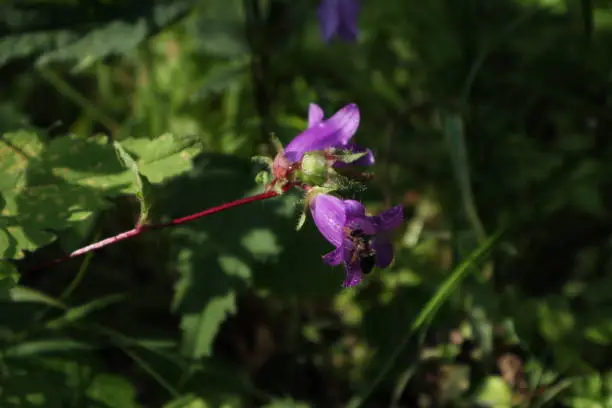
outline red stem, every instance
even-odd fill
[[[44,269],[73,258],[98,250],[102,248],[140,235],[147,231],[161,229],[176,226],[235,207],[250,203],[275,197],[281,194],[275,191],[269,191],[262,193],[219,205],[194,214],[172,220],[165,223],[135,226],[135,228],[86,246],[72,252],[62,257],[35,267],[30,270],[35,271]],[[283,187],[283,191],[287,191],[291,186],[287,185]]]

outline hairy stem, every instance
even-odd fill
[[[86,246],[72,252],[62,257],[46,263],[33,267],[32,271],[42,270],[68,260],[100,249],[105,247],[140,235],[148,231],[177,226],[194,220],[239,206],[250,203],[275,197],[283,193],[272,190],[219,205],[194,214],[172,220],[164,223],[144,225],[139,225],[132,229]],[[283,188],[283,192],[292,187],[288,185]]]

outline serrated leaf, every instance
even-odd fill
[[[37,60],[37,64],[44,65],[54,61],[79,61],[74,70],[76,72],[88,67],[92,64],[108,55],[123,55],[130,52],[146,39],[148,33],[146,20],[140,19],[133,22],[113,21],[101,27],[93,29],[85,35],[74,41],[62,47],[46,52]]]
[[[329,250],[325,242],[313,228],[296,235],[294,228],[295,212],[297,197],[287,195],[278,198],[239,207],[171,231],[172,265],[178,269],[180,277],[175,287],[173,310],[182,317],[183,351],[193,357],[208,355],[219,326],[235,309],[235,297],[256,279],[258,287],[274,289],[275,293],[306,297],[327,297],[342,289],[343,272],[333,273],[321,260],[320,256]],[[169,211],[167,217],[189,214],[208,207],[260,192],[250,179],[251,161],[222,155],[204,154],[198,158],[193,171],[170,182],[160,207]],[[184,191],[191,191],[191,200],[175,200]],[[291,265],[289,272],[283,265]]]
[[[22,58],[43,53],[52,50],[62,48],[78,39],[78,34],[72,31],[63,29],[57,30],[47,30],[36,32],[30,32],[0,37],[0,67],[14,59]]]
[[[109,206],[108,198],[124,194],[139,193],[139,186],[131,171],[123,168],[112,145],[108,144],[105,137],[79,138],[75,136],[57,137],[45,146],[37,135],[31,132],[17,132],[3,135],[0,141],[0,170],[5,175],[0,182],[0,190],[5,202],[0,215],[0,254],[6,258],[21,257],[23,250],[34,250],[55,240],[55,235],[50,231],[66,229],[77,223],[86,221],[96,212]],[[136,166],[143,175],[141,179],[146,195],[146,178],[153,183],[159,183],[191,168],[192,158],[200,149],[194,140],[181,140],[167,134],[155,139],[127,139],[122,143],[125,151],[135,158]]]
[[[25,172],[31,159],[38,157],[44,149],[44,143],[43,139],[33,132],[25,131],[17,131],[19,132],[7,133],[0,135],[0,175],[0,190],[5,199],[14,195],[25,185]]]
[[[148,179],[140,172],[139,167],[135,160],[131,156],[121,145],[118,141],[114,141],[113,145],[118,154],[120,159],[123,163],[132,173],[134,177],[138,191],[137,191],[136,196],[140,205],[140,213],[138,223],[139,226],[147,222],[149,209],[148,198],[151,191],[151,185]]]
[[[26,57],[36,57],[38,65],[56,61],[67,61],[76,63],[75,69],[79,70],[88,67],[91,63],[112,55],[123,55],[132,51],[147,38],[186,15],[194,5],[194,1],[189,0],[166,2],[144,0],[136,4],[107,4],[103,2],[63,4],[41,4],[36,7],[20,2],[3,6],[0,10],[0,31],[11,33],[0,39],[0,66],[15,58]]]

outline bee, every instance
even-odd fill
[[[347,231],[347,236],[352,240],[353,244],[350,263],[353,264],[359,261],[361,270],[363,274],[369,274],[374,268],[376,260],[376,251],[371,246],[371,240],[372,236],[365,234],[363,230],[359,229],[354,229],[356,230]]]

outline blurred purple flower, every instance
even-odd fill
[[[284,178],[292,165],[301,161],[305,153],[316,151],[325,151],[333,165],[342,166],[347,164],[334,160],[334,150],[356,153],[365,152],[366,155],[349,164],[352,165],[374,165],[374,156],[371,150],[349,143],[359,127],[360,117],[359,109],[356,104],[350,104],[345,106],[328,119],[324,121],[324,112],[317,104],[309,104],[308,128],[293,139],[275,158],[273,166],[273,172],[276,178]]]
[[[336,34],[345,41],[355,41],[357,37],[357,22],[359,11],[359,4],[357,0],[322,0],[318,12],[322,36],[327,43]]]
[[[352,200],[343,200],[327,194],[317,194],[311,202],[311,211],[316,225],[321,234],[337,248],[323,256],[324,262],[330,265],[337,265],[344,263],[346,273],[343,287],[351,287],[360,283],[364,275],[370,273],[374,266],[381,268],[389,266],[393,259],[393,249],[390,237],[390,231],[400,226],[404,219],[403,206],[395,206],[375,216],[366,216],[364,206],[359,202]]]

